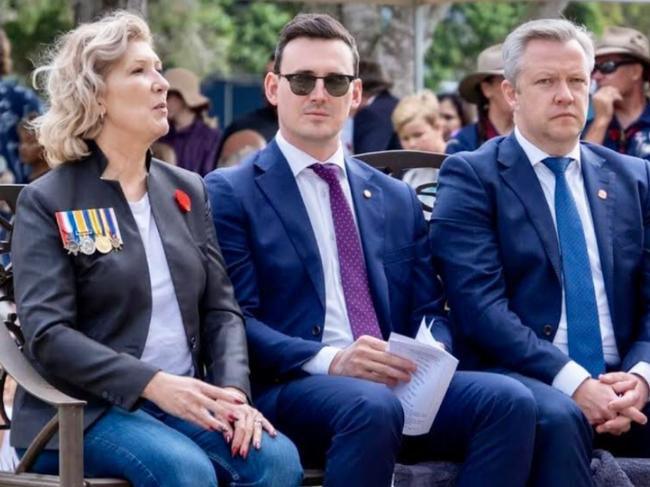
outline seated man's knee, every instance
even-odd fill
[[[475,400],[468,402],[475,409],[481,412],[477,417],[482,421],[487,421],[492,424],[496,423],[501,420],[515,421],[519,424],[528,424],[534,426],[536,419],[536,403],[532,392],[520,382],[510,377],[501,374],[480,372],[464,372],[463,381],[470,381],[470,390]]]
[[[497,400],[506,415],[513,417],[517,417],[522,420],[531,422],[533,425],[536,420],[537,412],[536,401],[531,391],[525,386],[518,381],[509,377],[504,376],[499,388],[497,389],[501,398]]]
[[[403,409],[399,400],[391,390],[382,384],[368,383],[363,389],[359,391],[358,395],[351,404],[349,414],[355,417],[355,423],[358,425],[362,424],[374,429],[381,429],[398,431],[401,433],[404,422],[404,416]]]
[[[586,443],[591,443],[592,439],[592,429],[587,419],[577,404],[571,398],[558,396],[558,400],[551,401],[538,411],[538,434],[544,436],[546,439],[553,438],[560,442],[564,441],[581,440]]]

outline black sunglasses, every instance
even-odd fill
[[[326,90],[331,96],[338,97],[345,95],[348,91],[350,84],[356,77],[351,75],[337,74],[329,74],[325,76],[317,76],[305,73],[285,74],[276,73],[278,77],[283,77],[287,79],[289,83],[291,91],[298,96],[305,96],[311,93],[315,86],[318,79],[322,79]]]
[[[623,60],[617,60],[619,61],[611,60],[606,61],[594,64],[593,72],[598,71],[603,74],[610,74],[616,71],[619,67],[624,65],[635,64],[639,62],[638,60],[630,59],[625,59]]]

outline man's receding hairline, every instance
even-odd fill
[[[520,58],[519,63],[519,76],[523,71],[523,69],[526,63],[526,54],[528,53],[529,47],[532,43],[550,43],[566,45],[573,43],[577,46],[582,55],[583,59],[585,62],[585,69],[589,64],[587,54],[580,43],[577,39],[573,38],[567,40],[563,40],[548,38],[536,38],[534,39],[530,39],[525,45]]]

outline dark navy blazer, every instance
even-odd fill
[[[555,227],[540,184],[532,166],[514,136],[493,138],[475,152],[463,152],[447,158],[440,172],[437,202],[431,218],[431,236],[435,261],[446,285],[455,331],[462,337],[464,366],[474,368],[501,366],[550,383],[570,358],[552,344],[561,314],[561,262]],[[650,165],[644,160],[622,155],[600,146],[581,143],[582,174],[594,224],[607,296],[622,370],[627,370],[641,360],[650,361],[650,319],[648,315],[650,295]]]
[[[217,170],[206,177],[206,184],[213,209],[218,238],[239,303],[245,315],[250,355],[254,398],[266,393],[275,386],[303,374],[301,367],[325,345],[321,342],[325,315],[325,285],[317,242],[294,176],[274,140],[263,150],[237,167]],[[426,226],[419,203],[412,189],[402,182],[389,177],[357,160],[348,157],[346,167],[367,266],[371,293],[384,339],[393,330],[413,337],[424,314],[435,318],[434,334],[450,348],[451,341],[443,306],[444,299],[439,282],[433,273]],[[276,386],[273,395],[279,392]]]

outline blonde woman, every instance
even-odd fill
[[[35,75],[43,79],[50,103],[48,111],[34,122],[52,171],[24,189],[19,199],[14,234],[15,296],[26,341],[25,354],[49,381],[69,394],[86,400],[84,450],[86,476],[125,477],[134,487],[151,486],[188,487],[226,485],[292,486],[300,484],[301,470],[295,447],[249,404],[250,393],[247,351],[243,323],[214,233],[201,177],[151,158],[148,147],[167,131],[167,82],[161,74],[161,63],[152,48],[150,31],[142,18],[120,11],[97,22],[80,26],[63,37],[54,49],[50,63],[38,69]],[[23,450],[55,411],[18,389],[11,442]],[[57,451],[49,450],[38,459],[33,470],[43,474],[57,471]]]

